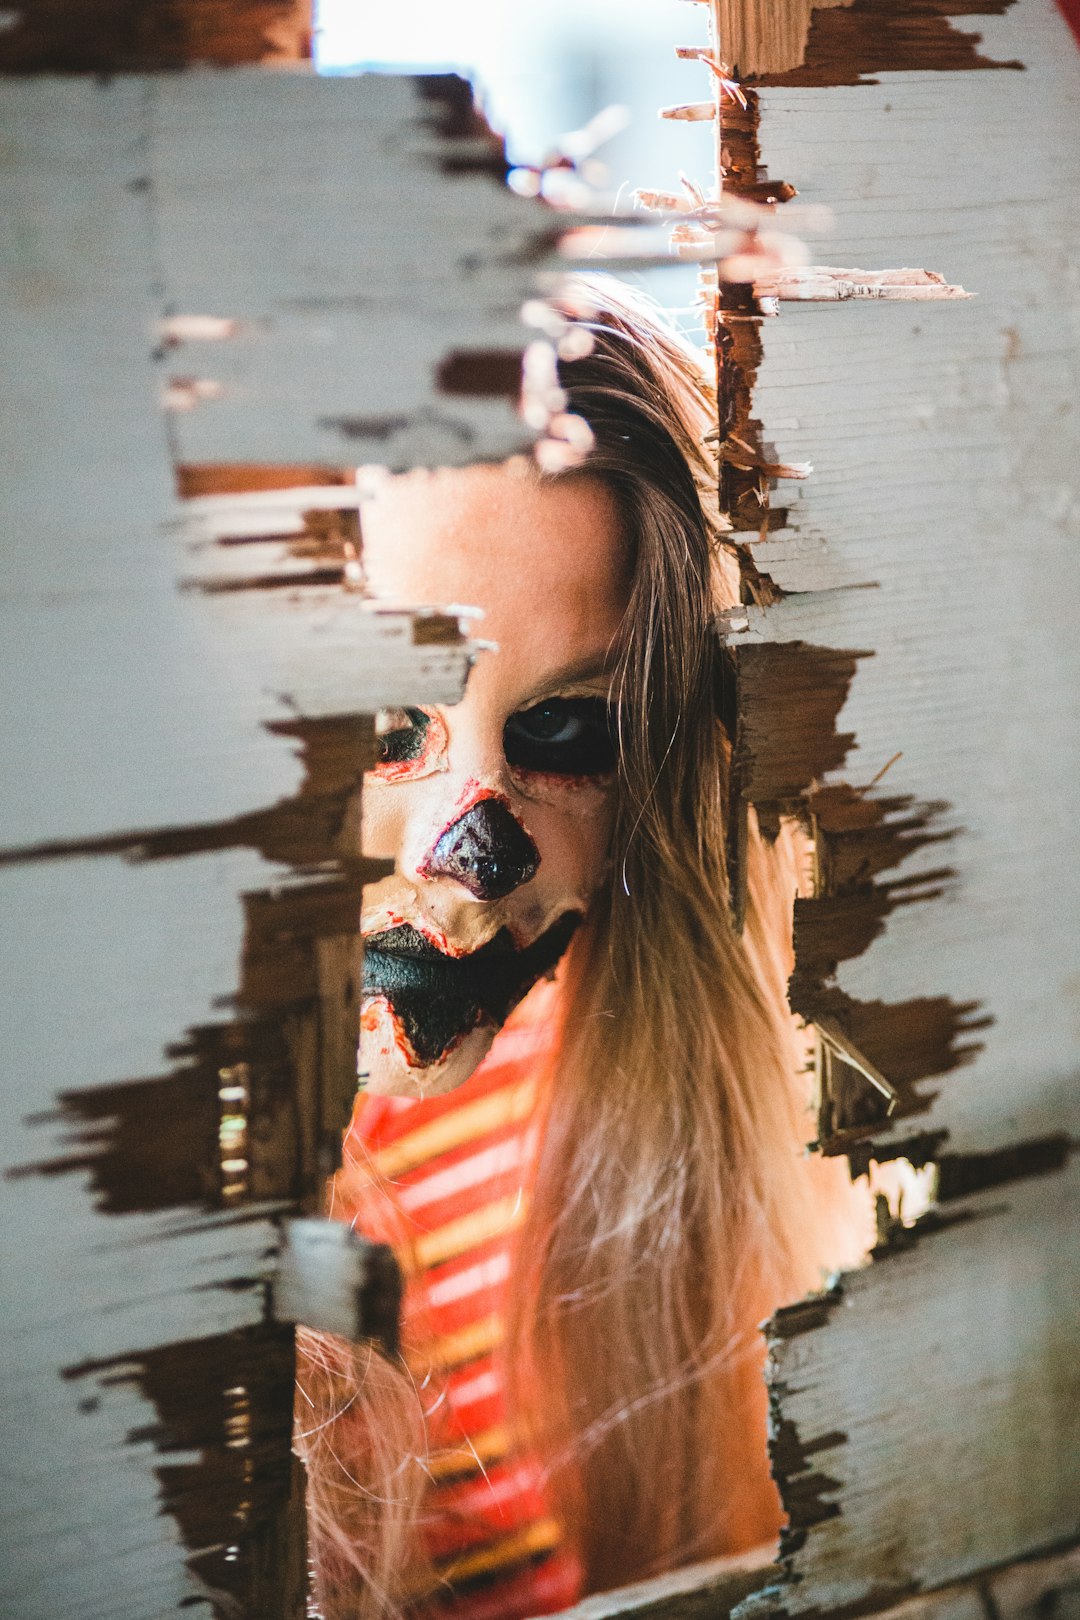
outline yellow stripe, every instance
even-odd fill
[[[459,1556],[448,1563],[440,1566],[438,1572],[442,1581],[459,1584],[473,1577],[494,1572],[558,1546],[562,1539],[560,1526],[552,1519],[543,1519],[489,1546]]]
[[[536,1094],[536,1082],[529,1080],[510,1085],[457,1109],[453,1109],[386,1146],[374,1155],[374,1167],[381,1176],[391,1178],[416,1168],[430,1159],[494,1130],[527,1117],[533,1108]]]
[[[443,1370],[458,1366],[487,1353],[503,1340],[505,1329],[504,1319],[499,1315],[493,1314],[454,1332],[437,1338],[425,1345],[415,1354],[407,1357],[410,1369],[421,1376],[433,1368]]]
[[[471,1443],[449,1448],[432,1453],[429,1459],[430,1477],[435,1481],[466,1472],[479,1470],[481,1466],[503,1458],[510,1448],[511,1438],[508,1428],[500,1425],[490,1428],[471,1438]]]
[[[492,1238],[512,1230],[523,1219],[525,1198],[519,1193],[498,1199],[413,1239],[411,1247],[415,1263],[419,1269],[429,1268],[460,1255]]]

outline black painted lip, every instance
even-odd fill
[[[513,951],[515,948],[507,930],[503,929],[476,951],[457,955],[443,951],[417,929],[406,923],[365,937],[365,950],[375,950],[385,954],[428,960],[464,960],[483,951],[490,951],[493,945],[500,944],[500,951]]]
[[[526,948],[518,949],[505,929],[479,949],[456,958],[443,952],[407,923],[364,938],[363,995],[385,997],[401,1023],[419,1062],[430,1063],[482,1020],[499,1026],[534,983],[558,963],[581,919],[577,913],[567,912]]]
[[[483,1006],[498,1001],[525,980],[530,984],[558,962],[580,920],[575,913],[565,913],[530,945],[519,949],[505,929],[477,950],[456,957],[442,951],[410,925],[402,925],[364,938],[364,991],[369,992],[406,986],[442,994],[468,995]]]

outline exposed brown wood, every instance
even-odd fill
[[[813,265],[776,271],[754,282],[756,297],[792,301],[840,302],[855,299],[870,299],[916,301],[935,301],[970,297],[963,288],[948,284],[940,274],[919,269],[880,270],[870,271]]]
[[[995,59],[980,53],[981,35],[953,19],[1002,15],[1015,0],[852,0],[848,6],[814,5],[810,11],[810,28],[797,57],[758,50],[758,67],[743,69],[760,84],[822,87],[874,82],[878,73],[922,71],[969,71],[979,69],[1021,69],[1018,59]],[[747,39],[756,48],[752,34]]]
[[[812,0],[785,0],[781,5],[772,0],[714,0],[721,52],[739,78],[767,71],[777,71],[801,64],[815,6]],[[823,7],[843,6],[851,0],[823,0]]]
[[[713,0],[720,52],[737,78],[759,83],[821,86],[865,82],[868,75],[889,71],[944,70],[1018,66],[1017,61],[992,59],[979,52],[980,36],[952,19],[1001,14],[1012,0],[817,0],[783,0]]]
[[[838,989],[834,981],[840,962],[862,954],[882,932],[894,907],[940,897],[953,875],[949,867],[923,868],[916,879],[881,879],[882,873],[893,872],[920,848],[947,843],[952,836],[943,804],[918,805],[904,797],[876,797],[845,784],[817,785],[806,799],[814,845],[814,894],[794,902],[795,971],[789,988],[792,1007],[810,1022],[833,1021],[872,1070],[880,1071],[896,1098],[886,1098],[826,1040],[819,1054],[819,1145],[826,1153],[847,1152],[855,1169],[864,1167],[859,1145],[888,1122],[895,1124],[927,1109],[935,1094],[915,1091],[916,1083],[971,1061],[980,1044],[971,1037],[991,1021],[973,1003],[954,1005],[947,997],[919,999],[910,1003],[858,1002]]]
[[[303,1611],[306,1582],[306,1543],[301,1474],[290,1455],[292,1396],[295,1363],[292,1326],[271,1323],[191,1344],[175,1345],[125,1358],[71,1369],[68,1374],[93,1402],[97,1388],[133,1383],[152,1399],[159,1415],[155,1429],[128,1436],[129,1444],[152,1440],[163,1458],[158,1471],[163,1508],[174,1517],[189,1550],[191,1574],[217,1595],[217,1613],[226,1613],[230,1602],[261,1620],[297,1620]],[[183,1461],[172,1459],[176,1453],[188,1453]]]
[[[1068,1161],[1072,1147],[1067,1134],[1059,1132],[1043,1138],[1015,1143],[992,1152],[961,1155],[945,1153],[939,1155],[937,1162],[937,1202],[946,1203],[1032,1176],[1046,1175],[1062,1169]]]
[[[758,464],[777,459],[766,455],[752,409],[752,390],[761,354],[759,325],[761,314],[752,286],[714,277],[706,285],[706,322],[715,355],[718,398],[719,507],[735,532],[731,544],[739,565],[743,601],[762,604],[776,599],[775,588],[757,565],[745,535],[766,533],[771,522],[769,483]],[[726,94],[718,82],[715,89],[718,179],[722,198],[759,203],[769,178],[760,163],[756,136],[758,112],[754,93]],[[724,452],[734,442],[749,452],[734,457]]]
[[[864,650],[841,651],[792,642],[776,645],[742,645],[735,650],[738,722],[733,769],[739,792],[757,807],[760,817],[772,820],[781,812],[797,809],[814,782],[842,766],[855,737],[837,730],[837,721],[860,660],[870,655]]]
[[[178,496],[182,499],[225,494],[239,494],[271,490],[285,490],[305,486],[330,486],[355,484],[355,472],[352,468],[336,471],[316,466],[270,466],[262,464],[247,464],[237,465],[203,463],[178,465],[175,470]]]
[[[90,73],[152,71],[200,63],[227,66],[258,64],[276,65],[302,61],[311,56],[311,0],[22,0],[5,13],[5,26],[0,31],[0,73]]]
[[[522,384],[521,352],[517,350],[471,350],[449,353],[440,364],[436,376],[436,385],[439,390],[452,395],[475,396],[507,395],[516,399],[520,393]]]

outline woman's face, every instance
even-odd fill
[[[394,859],[395,873],[366,889],[362,917],[365,957],[359,1064],[360,1081],[373,1093],[418,1096],[448,1092],[474,1072],[510,1010],[538,978],[551,972],[605,874],[613,811],[614,752],[608,724],[612,645],[628,600],[628,565],[615,503],[604,483],[581,475],[543,483],[527,465],[364,475],[361,519],[366,573],[376,596],[414,605],[474,604],[485,614],[476,632],[499,649],[481,653],[461,704],[390,712],[381,719],[383,761],[365,778],[362,808],[364,853]]]

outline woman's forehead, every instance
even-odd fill
[[[528,467],[513,463],[500,466],[426,470],[396,476],[366,468],[360,474],[365,572],[371,589],[377,597],[422,605],[470,605],[485,612],[477,632],[535,663],[539,654],[553,666],[601,661],[625,611],[629,585],[626,549],[616,500],[602,481],[585,475],[543,480]]]
[[[551,480],[512,463],[498,467],[440,468],[395,475],[379,470],[361,470],[361,523],[364,545],[364,568],[374,595],[421,604],[473,604],[487,613],[482,635],[495,635],[495,620],[554,609],[569,617],[619,618],[628,595],[627,560],[617,504],[605,483],[582,475]]]

